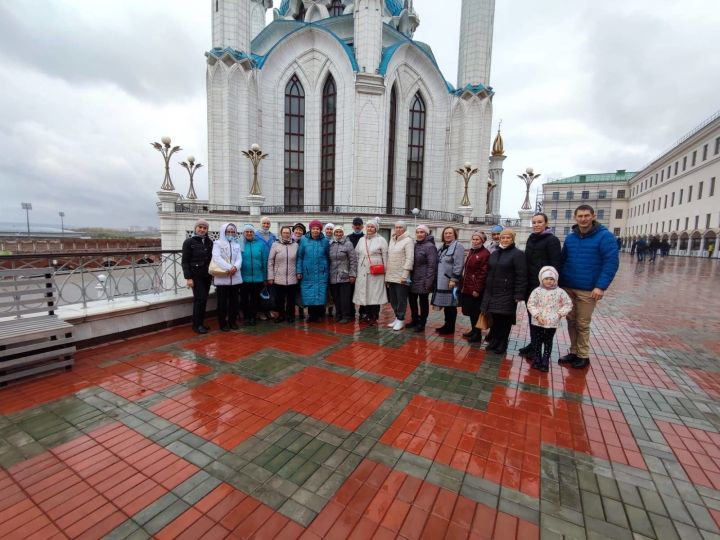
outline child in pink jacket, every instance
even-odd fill
[[[546,266],[540,269],[539,276],[540,286],[533,290],[527,302],[527,308],[531,315],[531,322],[530,326],[532,350],[531,355],[533,362],[532,367],[544,372],[549,372],[549,360],[552,350],[553,339],[560,320],[571,312],[573,306],[570,298],[564,290],[558,287],[558,272],[553,266]]]

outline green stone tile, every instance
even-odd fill
[[[321,466],[311,461],[305,461],[289,478],[292,482],[302,486]]]

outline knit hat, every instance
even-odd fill
[[[344,228],[341,224],[337,224],[339,225],[334,226],[334,231],[338,231],[338,230],[344,233]]]
[[[200,225],[204,225],[204,226],[209,228],[209,224],[208,221],[203,218],[198,218],[195,223],[194,228],[195,228]]]
[[[302,223],[296,223],[293,227],[293,231],[297,228],[301,228],[304,235],[307,231],[305,225]]]
[[[322,230],[323,229],[322,224],[319,220],[315,219],[311,221],[310,220],[309,226],[308,228],[312,229],[313,227],[317,227],[321,229]]]
[[[358,217],[355,217],[352,222],[352,225],[363,225],[363,221],[362,218]]]
[[[379,229],[380,220],[379,217],[374,217],[376,218],[372,218],[367,221],[367,225],[372,225],[377,229]]]
[[[330,228],[334,230],[335,226],[333,223],[327,223],[324,227],[323,231],[329,228]]]
[[[250,231],[255,232],[255,227],[251,224],[247,223],[243,225],[243,232],[245,232]]]
[[[422,224],[421,224],[416,227],[416,231],[423,231],[428,235],[430,234],[430,230],[429,229],[426,225]]]
[[[541,286],[544,279],[549,277],[555,279],[555,286],[557,286],[559,275],[557,270],[552,266],[545,266],[541,268],[541,269],[538,275]]]
[[[402,220],[397,220],[394,225],[396,226],[400,226],[405,230],[407,230],[407,226],[406,222]]]
[[[490,230],[492,234],[497,234],[503,231],[505,229],[500,225],[494,225]]]

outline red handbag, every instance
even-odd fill
[[[381,254],[381,260],[383,260],[383,264],[370,264],[370,275],[384,275],[385,273],[384,259],[382,257],[382,252]],[[368,246],[367,237],[365,239],[366,250],[369,262],[371,262],[371,259]]]

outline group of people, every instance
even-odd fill
[[[637,255],[637,262],[644,262],[646,256],[649,256],[649,262],[655,262],[658,252],[660,252],[661,258],[667,257],[671,248],[670,243],[666,240],[661,241],[659,236],[651,236],[649,241],[642,237],[637,240],[634,240],[631,246],[631,255]]]
[[[537,369],[548,371],[554,335],[561,319],[567,317],[571,343],[570,351],[558,361],[583,369],[589,362],[590,321],[596,302],[601,299],[618,269],[618,249],[614,236],[596,221],[593,208],[583,204],[575,210],[576,225],[562,246],[549,227],[547,215],[539,213],[532,217],[532,231],[524,252],[515,245],[515,231],[498,226],[492,227],[490,241],[482,231],[473,232],[469,251],[458,240],[458,231],[450,226],[444,228],[438,247],[427,225],[417,225],[412,238],[404,221],[396,221],[389,242],[379,233],[379,219],[354,218],[349,235],[342,226],[311,221],[307,230],[302,223],[280,228],[278,239],[270,230],[270,218],[264,217],[258,230],[246,223],[240,232],[232,222],[222,225],[215,243],[208,236],[208,222],[198,219],[193,235],[183,243],[182,264],[187,284],[193,291],[193,329],[206,334],[205,307],[212,280],[217,290],[217,315],[221,331],[238,328],[238,315],[242,306],[245,325],[257,325],[262,296],[272,291],[275,323],[292,323],[307,310],[307,322],[315,322],[332,315],[339,324],[351,323],[358,314],[360,322],[370,326],[377,325],[382,305],[389,303],[395,318],[387,325],[397,332],[407,328],[424,333],[431,305],[444,313],[444,324],[435,330],[440,335],[454,335],[459,307],[471,324],[463,336],[470,342],[487,342],[488,351],[505,354],[519,303],[524,301],[530,318],[530,343],[519,351]],[[482,328],[489,328],[489,333],[483,337]],[[405,319],[409,306],[410,320]]]

